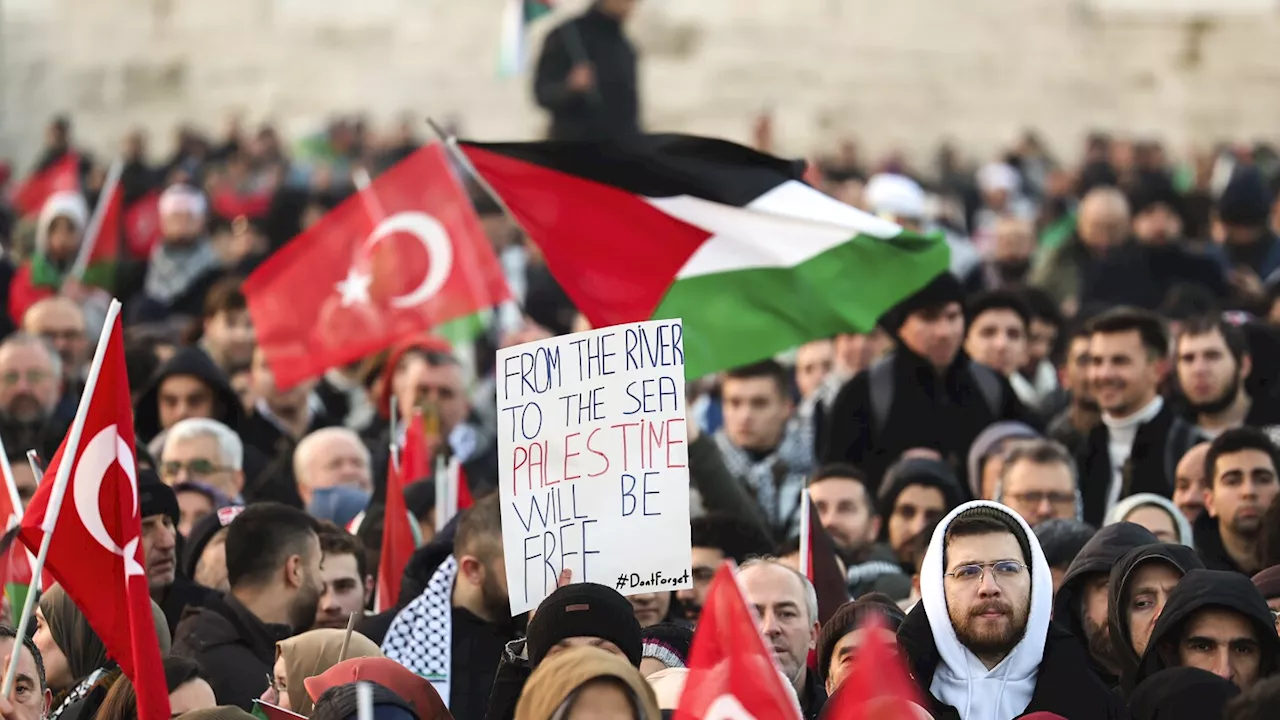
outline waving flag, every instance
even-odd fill
[[[543,253],[550,271],[594,327],[654,319],[683,318],[687,374],[694,377],[764,359],[782,350],[838,333],[870,331],[884,312],[949,268],[949,252],[943,238],[920,236],[840,202],[800,182],[804,163],[792,163],[725,141],[678,135],[653,135],[622,143],[566,142],[484,144],[460,142],[461,150],[502,199]]]
[[[283,388],[384,349],[399,340],[506,301],[510,296],[502,270],[467,196],[452,173],[441,146],[435,143],[419,150],[384,173],[282,248],[250,275],[243,287],[259,344],[279,386]]]
[[[38,214],[47,199],[55,193],[67,191],[76,191],[80,190],[79,171],[79,157],[76,153],[68,152],[54,164],[30,176],[16,189],[13,199],[14,205],[23,216]]]
[[[527,52],[526,45],[529,24],[552,12],[552,0],[505,0],[502,19],[502,29],[499,70],[501,76],[509,77],[522,73]]]
[[[753,616],[739,587],[731,563],[724,563],[718,570],[708,591],[691,647],[688,665],[689,671],[674,720],[740,720],[747,717],[765,720],[801,720],[801,712],[793,690],[786,685],[762,639]]]
[[[29,549],[38,550],[47,534],[51,535],[45,567],[79,608],[106,647],[109,655],[135,683],[139,720],[167,720],[170,716],[168,692],[151,611],[151,602],[142,549],[133,419],[118,302],[112,302],[72,428],[55,454],[22,520],[20,538]]]

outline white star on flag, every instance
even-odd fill
[[[341,295],[341,307],[349,307],[356,304],[369,303],[371,299],[369,291],[372,281],[371,275],[360,271],[353,267],[348,272],[346,278],[335,286]]]

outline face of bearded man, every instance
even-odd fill
[[[982,567],[981,577],[961,578],[951,575],[944,578],[944,588],[950,620],[960,642],[991,667],[1015,647],[1025,634],[1030,608],[1031,583],[1030,574],[1025,568],[1020,572],[997,578],[993,565],[997,562],[1023,558],[1023,554],[1017,541],[1011,533],[991,533],[971,536],[961,536],[950,539],[946,547],[948,573],[954,573],[960,565],[976,564]]]

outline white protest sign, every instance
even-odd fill
[[[681,320],[662,320],[614,326],[511,347],[498,352],[496,372],[498,417],[499,483],[507,579],[512,616],[534,608],[555,589],[562,568],[572,569],[573,581],[605,584],[627,595],[692,587],[684,359]]]

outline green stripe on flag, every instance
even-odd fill
[[[27,594],[30,590],[30,586],[24,584],[11,582],[5,584],[4,589],[5,598],[8,604],[9,616],[5,621],[15,627],[18,625],[18,616],[24,606]]]
[[[751,268],[682,278],[672,285],[654,315],[654,319],[683,318],[687,376],[692,378],[757,361],[806,342],[844,332],[867,332],[873,329],[881,314],[948,268],[950,252],[943,238],[904,235],[887,240],[861,234],[795,266]]]

